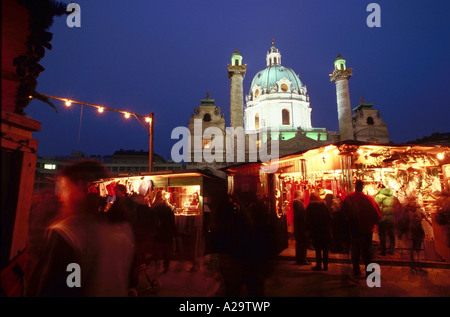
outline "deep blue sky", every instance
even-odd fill
[[[52,50],[47,52],[41,63],[46,69],[38,79],[38,92],[129,111],[144,115],[155,112],[155,152],[167,158],[175,141],[170,138],[171,131],[178,126],[186,126],[194,109],[208,92],[222,110],[229,126],[229,100],[230,82],[227,76],[227,65],[234,50],[239,50],[248,69],[244,82],[244,94],[248,93],[253,76],[265,66],[265,57],[273,38],[282,55],[282,64],[293,69],[307,87],[311,102],[313,127],[323,127],[333,131],[338,131],[335,88],[328,75],[333,69],[334,60],[339,52],[347,61],[347,66],[354,69],[349,83],[352,109],[359,104],[361,96],[377,108],[388,125],[391,141],[400,143],[429,135],[434,132],[450,132],[450,99],[448,94],[450,86],[450,1],[405,0],[375,1],[353,0],[287,0],[283,1],[191,0],[142,1],[108,0],[77,1],[81,8],[81,28],[68,28],[65,17],[57,17],[50,31],[54,33]],[[29,116],[42,123],[41,132],[33,134],[39,141],[38,155],[70,155],[72,150],[82,150],[88,155],[108,155],[119,149],[148,151],[148,137],[146,131],[134,117],[126,120],[119,113],[107,112],[99,115],[94,108],[84,107],[80,130],[81,106],[75,104],[69,109],[57,100],[58,113],[44,103],[34,100],[25,111]],[[366,7],[371,1],[381,5],[381,28],[368,28]]]

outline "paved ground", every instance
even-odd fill
[[[265,283],[265,293],[267,297],[450,297],[450,265],[446,263],[421,263],[418,269],[413,270],[408,266],[409,262],[397,260],[393,257],[391,258],[377,259],[381,269],[381,287],[369,287],[365,278],[355,279],[352,274],[351,266],[347,257],[339,254],[331,254],[329,269],[327,272],[316,272],[311,270],[311,266],[314,265],[313,251],[309,250],[308,255],[311,265],[303,266],[295,265],[293,259],[287,251],[274,260],[273,270]],[[214,258],[207,257],[197,272],[190,272],[190,264],[186,262],[172,262],[169,272],[162,274],[154,267],[149,267],[142,271],[141,278],[140,296],[161,297],[199,297],[222,296],[220,289],[220,276],[216,274]],[[153,292],[145,289],[150,285],[145,273],[151,278],[158,277],[160,287],[158,292]]]

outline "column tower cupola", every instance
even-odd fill
[[[349,79],[352,75],[352,69],[346,68],[346,62],[344,58],[339,54],[334,62],[334,68],[333,73],[329,75],[330,77],[330,81],[334,82],[336,86],[337,108],[339,124],[340,141],[351,140],[355,140],[352,119],[352,112],[350,100],[349,86],[348,85]]]
[[[243,85],[243,79],[245,78],[246,70],[246,65],[242,65],[242,56],[237,49],[235,50],[231,57],[231,64],[228,64],[228,76],[230,80],[231,87],[230,88],[230,127],[244,127],[244,115],[243,106],[244,102]]]

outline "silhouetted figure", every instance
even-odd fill
[[[410,255],[411,263],[411,270],[416,271],[417,269],[422,270],[422,267],[417,267],[417,263],[419,262],[419,256],[424,242],[425,234],[422,224],[422,220],[424,219],[424,215],[420,211],[416,209],[417,210],[412,210],[411,215],[410,227],[411,251]],[[414,255],[414,254],[416,254],[416,261]]]
[[[271,238],[268,220],[269,220],[269,210],[264,200],[258,199],[255,193],[246,193],[238,202],[240,208],[236,218],[236,231],[238,239],[236,247],[236,255],[242,266],[243,281],[247,288],[247,295],[251,297],[256,296],[264,296],[265,292],[264,285],[270,265],[271,249]]]
[[[135,289],[138,284],[139,280],[139,274],[142,269],[142,265],[149,265],[151,260],[151,255],[153,251],[153,245],[155,230],[155,220],[150,208],[144,195],[135,193],[130,196],[127,194],[123,195],[120,193],[111,209],[113,209],[116,205],[118,203],[117,207],[122,206],[122,208],[126,209],[129,216],[129,220],[133,230],[135,241],[135,257],[133,265],[132,279],[130,287]],[[125,191],[125,186],[122,185],[121,189]],[[115,187],[117,196],[117,188],[119,185]]]
[[[87,192],[90,182],[110,177],[103,165],[95,161],[86,160],[75,163],[64,168],[57,178],[57,195],[61,204],[58,217],[48,228],[46,232],[46,243],[44,249],[44,255],[35,274],[39,274],[39,279],[35,295],[42,296],[127,296],[131,269],[134,256],[134,240],[131,227],[125,216],[117,214],[110,218],[108,214],[103,212],[103,205],[98,194]],[[79,265],[80,271],[69,267],[69,264]],[[69,285],[69,280],[80,284]]]
[[[223,279],[225,291],[225,295],[233,297],[240,296],[242,268],[241,267],[237,255],[237,246],[240,240],[239,233],[237,229],[237,218],[239,217],[240,207],[236,202],[232,195],[228,195],[221,206],[217,208],[217,212],[214,216],[213,225],[213,247],[219,258],[219,271]]]
[[[347,253],[349,249],[350,239],[348,229],[347,222],[344,215],[342,211],[342,202],[339,197],[335,197],[331,194],[327,194],[324,199],[327,206],[331,210],[332,224],[332,242],[331,251],[338,253]]]
[[[330,211],[318,194],[313,193],[310,197],[310,202],[306,209],[306,226],[316,254],[316,265],[311,269],[318,271],[322,270],[322,263],[323,265],[323,270],[328,271],[329,248],[331,244],[332,235],[331,220],[331,215]]]
[[[153,214],[155,221],[154,250],[154,256],[159,260],[163,260],[163,272],[167,272],[169,270],[169,266],[172,253],[173,244],[173,240],[176,235],[175,215],[165,198],[162,191],[158,191],[156,194],[151,206],[151,211]]]
[[[306,221],[306,209],[302,199],[302,192],[297,190],[294,194],[293,207],[294,228],[295,246],[295,250],[296,264],[301,265],[306,265],[311,264],[306,260],[307,252],[307,244]]]
[[[363,188],[363,182],[357,179],[355,186],[355,191],[347,196],[344,200],[342,209],[348,221],[351,235],[351,255],[353,267],[353,272],[355,276],[360,276],[361,274],[359,263],[360,257],[362,256],[366,268],[372,261],[372,239],[375,226],[381,218],[381,212],[379,207],[375,200],[362,192]]]

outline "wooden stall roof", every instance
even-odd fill
[[[392,155],[400,154],[415,151],[421,151],[433,155],[444,154],[444,158],[440,160],[439,165],[450,164],[450,147],[446,146],[438,145],[403,144],[397,144],[393,143],[385,144],[379,144],[356,141],[343,141],[304,150],[283,156],[278,159],[278,162],[282,167],[284,163],[304,157],[317,155],[332,150],[337,150],[340,152],[336,155],[350,154],[359,150],[359,149],[373,152],[375,154],[383,152],[388,152]],[[228,174],[239,173],[250,173],[268,163],[260,162],[249,162],[230,166],[220,169]]]

